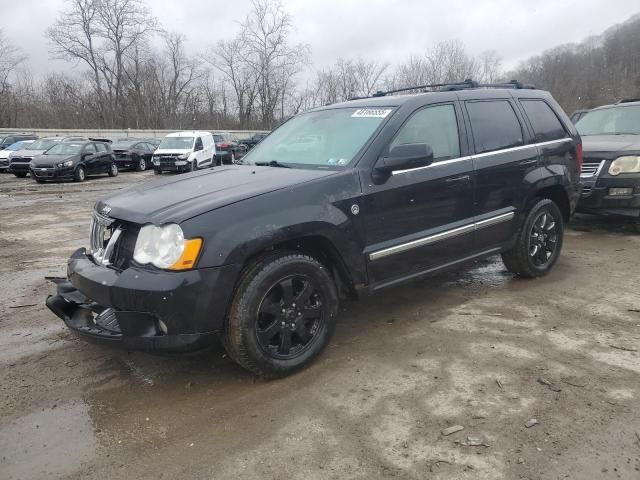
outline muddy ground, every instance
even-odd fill
[[[90,478],[209,479],[369,479],[393,477],[411,479],[640,479],[640,235],[613,221],[579,216],[568,230],[563,254],[555,270],[546,278],[534,281],[514,279],[496,258],[343,306],[334,340],[315,364],[298,374],[279,381],[259,381],[233,364],[219,348],[191,357],[129,353],[76,339],[43,305],[53,288],[43,277],[64,274],[68,254],[87,243],[89,213],[97,196],[154,177],[149,173],[123,173],[115,179],[97,177],[82,184],[37,185],[31,180],[0,174],[0,479]],[[465,429],[445,437],[440,431],[458,424]],[[531,418],[540,422],[529,428],[524,427]]]

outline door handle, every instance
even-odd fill
[[[529,160],[520,161],[519,164],[519,165],[524,166],[533,165],[538,163],[538,160],[536,159],[531,159]]]
[[[463,176],[454,177],[446,179],[445,182],[449,184],[458,183],[467,183],[471,180],[469,175],[461,175]]]

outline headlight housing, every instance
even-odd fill
[[[163,226],[148,225],[141,227],[137,238],[133,257],[135,261],[141,264],[151,264],[158,268],[176,270],[181,270],[193,268],[201,249],[202,239],[197,239],[186,240],[182,230],[178,224],[168,224]]]
[[[610,166],[608,171],[610,175],[615,176],[626,173],[640,173],[640,156],[624,156],[618,158],[612,162]]]
[[[73,166],[73,161],[71,160],[67,160],[69,161],[62,162],[57,164],[57,167],[61,168],[64,167],[69,167]]]
[[[185,160],[188,159],[189,155],[190,154],[182,154],[178,156],[177,159],[181,160]]]

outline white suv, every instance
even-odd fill
[[[215,146],[212,134],[210,132],[198,131],[184,131],[169,134],[163,139],[153,155],[152,162],[155,173],[159,174],[164,171],[187,172],[214,165],[213,160],[215,153]]]

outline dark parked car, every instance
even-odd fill
[[[580,212],[631,217],[635,220],[636,228],[640,232],[640,100],[599,107],[589,112],[575,125],[583,138],[585,162],[582,167],[582,181],[584,186],[578,207]]]
[[[268,133],[257,133],[253,135],[247,139],[242,142],[245,146],[246,145],[248,150],[252,149],[254,147],[268,136]]]
[[[134,139],[127,141],[117,141],[111,145],[112,150],[114,154],[119,169],[130,168],[139,171],[143,171],[153,167],[151,159],[156,146],[145,140]]]
[[[0,150],[2,150],[17,142],[25,140],[37,140],[39,136],[32,134],[0,134]]]
[[[216,154],[216,165],[227,164],[232,164],[241,159],[247,153],[247,146],[240,142],[240,141],[235,135],[225,132],[215,132],[213,135],[215,144]]]
[[[384,94],[312,110],[288,120],[246,155],[245,164],[211,169],[149,183],[103,198],[94,206],[90,250],[78,249],[68,262],[68,279],[58,279],[58,294],[47,299],[47,306],[77,333],[133,348],[188,350],[208,344],[213,336],[220,335],[231,358],[252,372],[265,376],[281,376],[302,367],[319,354],[331,338],[341,297],[375,295],[382,289],[439,272],[475,259],[501,254],[507,269],[522,277],[539,277],[549,272],[561,254],[564,226],[575,208],[580,190],[581,142],[573,125],[549,93],[510,83],[503,88],[480,88],[472,81],[445,87],[452,90],[392,97]],[[301,151],[298,138],[320,138]]]
[[[20,150],[13,152],[9,157],[9,170],[17,177],[21,178],[26,177],[30,170],[30,164],[33,158],[45,152],[53,146],[61,142],[70,141],[83,142],[88,139],[81,137],[48,137],[37,140],[31,144]]]
[[[33,158],[30,164],[30,171],[32,178],[39,183],[43,183],[48,180],[73,180],[79,182],[84,181],[88,175],[102,174],[107,173],[110,177],[118,176],[118,170],[113,153],[107,143],[90,141],[78,142],[59,142],[44,153]]]

